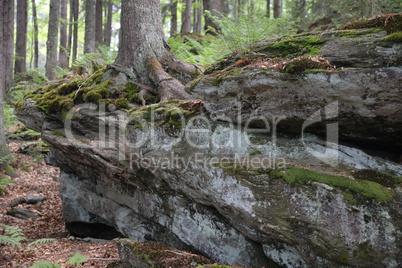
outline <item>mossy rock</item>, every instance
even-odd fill
[[[330,63],[329,61],[322,57],[310,57],[302,56],[289,61],[285,63],[283,68],[286,73],[288,73],[292,74],[305,72],[305,71],[310,69],[311,70],[326,70],[335,69],[335,66]]]
[[[353,177],[357,179],[372,181],[387,187],[395,188],[397,185],[402,183],[402,177],[398,177],[387,174],[377,171],[369,169],[362,169],[364,170],[360,170],[353,172]]]
[[[374,28],[382,28],[389,34],[402,31],[402,13],[398,13],[400,14],[391,14],[381,15],[374,18],[357,20],[342,26],[342,29],[351,29]]]

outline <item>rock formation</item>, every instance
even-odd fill
[[[72,233],[85,224],[94,224],[102,230],[111,230],[138,241],[159,241],[173,247],[203,254],[219,262],[255,267],[397,267],[402,265],[401,238],[401,187],[402,165],[370,155],[358,149],[337,144],[335,129],[338,123],[341,139],[401,146],[402,122],[401,100],[402,48],[400,43],[383,41],[387,33],[380,30],[345,30],[336,32],[294,37],[290,39],[272,40],[260,44],[260,63],[244,65],[234,56],[222,61],[189,86],[192,93],[203,101],[178,102],[172,101],[131,109],[118,109],[118,103],[103,103],[87,97],[91,89],[61,83],[29,93],[17,113],[26,126],[42,132],[42,139],[52,147],[49,163],[61,167],[61,194],[64,218]],[[290,51],[289,44],[293,47],[301,43],[308,51],[294,50],[293,55],[317,53],[343,69],[284,74],[279,65],[264,67],[265,58],[279,57],[283,51]],[[45,103],[46,96],[54,96],[58,91],[61,96],[58,103]],[[328,141],[314,134],[322,134],[329,130]],[[71,99],[84,92],[82,99]]]

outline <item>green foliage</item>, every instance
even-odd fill
[[[26,240],[25,236],[20,228],[6,225],[0,225],[0,228],[3,229],[3,235],[0,235],[0,245],[2,244],[6,245],[10,245],[14,247],[18,247],[21,248],[21,241]]]
[[[290,20],[284,18],[272,19],[267,18],[263,15],[259,14],[250,14],[242,16],[236,20],[231,18],[226,17],[222,14],[219,14],[219,18],[213,16],[207,12],[207,16],[210,16],[219,27],[220,28],[220,32],[219,36],[223,39],[225,44],[230,51],[235,51],[239,54],[241,58],[251,58],[253,55],[253,48],[258,41],[269,38],[292,34],[296,33],[295,27]]]
[[[2,192],[8,185],[15,183],[14,181],[0,174],[0,196]]]
[[[60,268],[61,266],[61,265],[57,263],[44,260],[42,260],[37,262],[31,266],[29,267],[32,268]]]
[[[382,42],[387,42],[402,43],[402,31],[400,32],[396,32],[389,35],[388,35],[382,39]]]
[[[76,252],[67,262],[66,264],[71,264],[76,266],[77,267],[81,265],[83,263],[89,260],[79,252]]]
[[[39,239],[32,242],[27,245],[29,246],[41,244],[44,244],[54,242],[58,241],[57,240],[53,238],[41,238],[43,239]]]
[[[112,50],[105,46],[98,46],[99,53],[88,53],[81,56],[77,58],[73,65],[74,69],[78,74],[89,73],[93,73],[101,69],[108,64],[113,63],[117,55],[117,51]]]
[[[36,140],[40,138],[40,133],[37,132],[33,130],[29,129],[24,126],[23,126],[21,127],[20,127],[13,132],[7,135],[8,139],[13,140]]]

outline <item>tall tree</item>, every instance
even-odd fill
[[[181,33],[184,34],[191,32],[191,14],[192,4],[192,0],[183,0],[183,1],[185,4],[185,9],[183,13],[182,14],[182,20]]]
[[[8,149],[6,141],[5,131],[4,108],[4,100],[6,85],[6,77],[5,68],[0,68],[0,158],[4,158],[8,153]],[[4,38],[7,34],[8,29],[6,27],[5,18],[6,18],[4,13],[6,9],[7,0],[0,0],[0,66],[5,66],[5,49],[7,45]]]
[[[203,8],[202,1],[200,0],[195,0],[195,3],[193,13],[194,16],[193,21],[194,21],[193,28],[193,32],[199,34],[203,33],[202,32],[202,24]]]
[[[85,32],[84,49],[84,53],[91,53],[95,52],[95,45],[96,29],[95,31],[96,23],[96,0],[86,0],[85,3]]]
[[[266,15],[269,19],[271,16],[271,2],[270,0],[266,0]]]
[[[274,18],[279,18],[281,16],[282,10],[282,0],[274,0]]]
[[[5,89],[11,88],[14,84],[13,75],[14,57],[13,59],[14,53],[14,13],[15,15],[14,8],[15,10],[14,4],[15,4],[14,0],[4,0],[2,12],[3,12],[2,16],[4,17],[4,30],[3,34],[4,48],[4,64],[0,68],[5,68]]]
[[[103,44],[103,30],[102,32],[103,26],[103,0],[96,0],[96,12],[95,17],[96,15],[95,24],[95,38],[96,46]]]
[[[203,0],[204,10],[206,10],[210,12],[212,16],[218,17],[221,15],[218,13],[224,13],[225,9],[224,1],[220,0],[217,1],[213,0]],[[215,29],[219,32],[219,28],[217,24],[213,21],[210,16],[206,15],[205,16],[205,23],[204,28],[206,31],[211,27]],[[211,31],[207,32],[212,34],[215,32]]]
[[[187,99],[191,97],[184,89],[184,85],[178,80],[167,73],[167,69],[174,70],[178,73],[183,73],[197,75],[197,70],[200,70],[196,66],[184,63],[174,57],[163,40],[164,34],[163,35],[160,5],[160,0],[122,0],[121,25],[119,48],[118,56],[115,62],[115,68],[119,68],[131,71],[138,82],[152,87],[152,90],[159,94],[162,101],[175,98],[178,99]]]
[[[177,33],[178,29],[177,20],[177,1],[175,0],[170,0],[170,8],[171,18],[170,36],[172,36]]]
[[[74,25],[73,28],[73,35],[72,54],[72,62],[74,62],[76,60],[78,51],[78,27],[79,9],[79,0],[71,0],[74,1],[73,14]]]
[[[38,23],[37,18],[36,5],[35,0],[32,0],[32,17],[34,29],[33,33],[34,51],[34,68],[38,68],[39,54],[39,47],[38,28]]]
[[[57,66],[58,61],[57,60],[58,38],[59,23],[60,15],[60,0],[50,0],[49,11],[49,22],[47,42],[46,67],[45,65],[46,75],[49,80],[53,80],[56,79],[56,74],[55,70]]]
[[[67,68],[69,64],[68,59],[68,54],[67,49],[68,51],[67,44],[67,0],[61,0],[60,21],[60,36],[59,57],[59,66],[64,69]]]
[[[110,47],[111,43],[112,25],[113,4],[113,2],[112,0],[108,0],[107,4],[106,13],[107,13],[106,16],[107,18],[106,23],[104,29],[104,42],[105,46]]]
[[[26,72],[26,55],[27,33],[27,0],[17,0],[17,23],[16,46],[15,69],[15,73]]]

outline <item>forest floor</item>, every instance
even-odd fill
[[[111,241],[86,241],[82,239],[71,237],[66,230],[62,217],[61,202],[59,195],[59,169],[45,164],[43,157],[38,155],[34,156],[19,153],[18,149],[28,142],[10,142],[9,147],[14,157],[14,161],[12,165],[19,177],[13,179],[15,183],[8,185],[0,197],[0,225],[5,225],[17,227],[21,229],[26,239],[21,241],[22,247],[16,247],[0,245],[0,267],[31,267],[36,261],[45,260],[61,264],[61,267],[76,267],[66,264],[72,255],[78,252],[85,256],[88,260],[79,267],[105,267],[110,264],[119,260],[118,252],[116,244]],[[5,214],[10,208],[9,203],[16,198],[29,196],[27,195],[45,196],[46,200],[37,204],[20,204],[15,208],[26,208],[40,216],[36,219],[31,219],[23,220]],[[52,238],[57,240],[52,242],[34,245],[27,245],[36,240],[44,238]],[[4,234],[0,227],[0,236]]]

